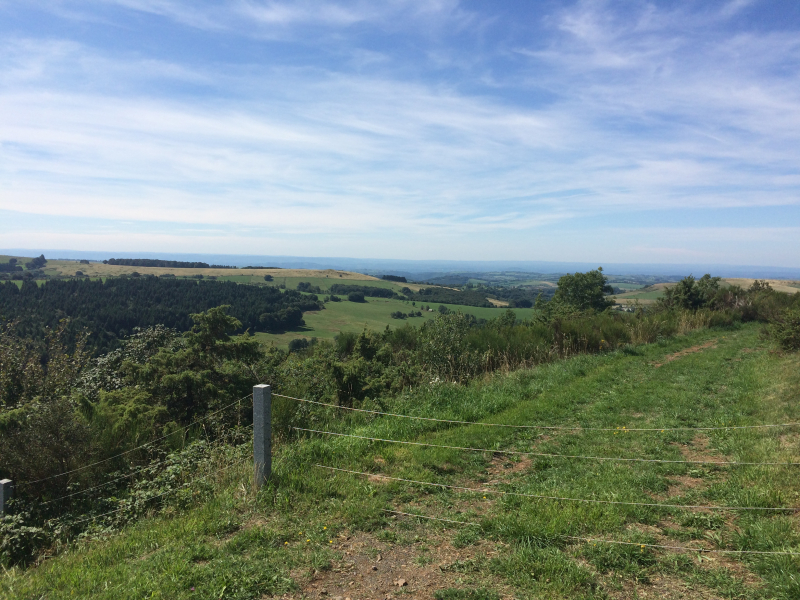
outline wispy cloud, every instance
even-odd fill
[[[744,29],[732,24],[752,6],[738,1],[705,6],[642,3],[580,2],[548,14],[533,10],[518,18],[501,12],[465,10],[456,2],[297,2],[255,1],[191,3],[174,0],[99,0],[83,4],[59,3],[57,13],[48,12],[63,28],[57,33],[17,27],[0,46],[0,210],[26,212],[42,222],[52,215],[103,220],[124,231],[123,221],[140,223],[134,240],[164,240],[156,222],[174,230],[186,250],[203,238],[232,251],[237,239],[267,228],[315,255],[368,239],[411,258],[457,251],[471,258],[516,258],[516,252],[563,252],[568,239],[578,253],[593,252],[598,239],[614,240],[609,256],[649,248],[646,260],[672,259],[669,227],[626,236],[607,228],[591,231],[591,221],[668,209],[690,218],[697,208],[800,206],[800,85],[800,27]],[[699,257],[719,254],[725,235],[748,236],[733,229],[704,238],[695,231],[680,238]],[[102,34],[78,35],[70,24],[85,17],[80,28],[93,31],[92,19],[114,23],[127,41],[112,44]],[[176,39],[153,38],[149,46],[131,42],[151,25],[173,33]],[[778,234],[759,238],[767,253],[784,244],[800,253],[798,242]],[[58,232],[65,240],[102,234]],[[306,37],[313,28],[325,42],[316,46]],[[0,228],[4,241],[21,233]]]

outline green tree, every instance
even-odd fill
[[[554,297],[557,302],[578,310],[584,310],[593,309],[599,311],[605,310],[615,303],[605,295],[613,293],[613,288],[608,284],[608,280],[603,274],[601,266],[597,269],[584,273],[577,272],[573,275],[568,274],[560,278],[558,282],[558,288]]]
[[[720,289],[720,278],[706,274],[697,281],[691,274],[680,281],[676,285],[666,289],[663,302],[666,306],[691,310],[695,310],[706,307],[710,307]]]
[[[258,341],[247,334],[231,340],[230,334],[242,327],[239,320],[227,314],[228,306],[220,306],[201,313],[191,315],[195,325],[183,337],[182,344],[161,349],[143,364],[125,363],[123,367],[130,383],[147,392],[158,402],[166,407],[172,419],[184,424],[229,400],[247,394],[257,377],[253,368],[262,355]]]

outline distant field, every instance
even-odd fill
[[[324,279],[347,279],[363,281],[382,281],[371,276],[347,271],[327,270],[271,269],[190,269],[159,267],[137,267],[117,265],[111,265],[95,262],[87,264],[82,264],[78,261],[49,260],[44,271],[62,275],[74,275],[76,271],[81,271],[88,276],[117,276],[137,272],[141,274],[188,276],[198,275],[223,277],[242,276],[251,280],[257,279],[263,281],[264,275],[269,274],[276,278],[303,278],[298,280],[305,280],[309,277]]]
[[[656,290],[652,291],[640,292],[636,291],[614,296],[618,299],[640,299],[655,300],[664,296],[663,290]]]
[[[387,325],[393,328],[402,326],[406,323],[416,326],[421,325],[424,321],[432,319],[439,312],[423,312],[423,317],[416,317],[403,320],[390,318],[391,312],[400,311],[406,313],[420,309],[420,304],[413,306],[408,302],[393,299],[369,298],[366,303],[357,303],[343,301],[338,303],[330,302],[325,305],[325,310],[304,313],[303,317],[306,323],[306,329],[302,331],[294,331],[281,334],[256,333],[256,338],[265,343],[272,343],[285,348],[292,339],[316,337],[322,339],[332,339],[341,332],[351,332],[360,333],[364,328],[382,332]],[[505,309],[461,306],[453,305],[444,305],[452,310],[474,315],[478,318],[491,319],[503,314]],[[535,309],[512,309],[520,319],[530,318],[534,313]],[[430,303],[430,307],[436,311],[439,304]]]
[[[334,283],[371,286],[392,289],[399,293],[404,286],[417,292],[423,286],[418,284],[389,282],[367,275],[348,271],[288,269],[187,269],[160,267],[132,267],[94,262],[83,264],[76,260],[49,260],[43,270],[47,276],[75,276],[77,270],[92,278],[106,278],[134,273],[158,275],[171,274],[177,277],[212,276],[221,281],[231,281],[244,284],[265,284],[264,275],[270,274],[273,278],[271,285],[285,284],[288,289],[296,289],[299,282],[307,282],[327,292]],[[338,306],[332,310],[341,316],[336,318],[351,329],[341,329],[326,317],[308,317],[306,322],[320,321],[311,328],[314,332],[306,335],[320,337],[332,337],[341,330],[361,330],[366,322],[372,328],[383,328],[387,324],[394,326],[401,322],[388,317],[388,313],[396,310],[409,311],[411,306],[398,301],[371,299],[368,305],[357,305],[353,315],[346,317],[343,305],[354,303],[330,304],[329,307]],[[657,283],[647,286],[632,283],[611,281],[610,285],[620,288],[626,292],[611,297],[618,304],[625,305],[638,302],[643,305],[653,304],[664,295],[664,290],[675,283]],[[767,280],[776,291],[788,293],[800,293],[800,281]],[[557,287],[554,282],[541,279],[513,279],[513,285],[542,287]],[[728,278],[722,280],[724,285],[737,285],[746,288],[753,284],[754,279]],[[379,301],[387,305],[388,311],[385,316],[375,313],[374,319],[369,305]],[[303,334],[293,333],[272,337],[281,345]],[[479,311],[491,311],[495,310],[470,307],[457,307],[465,312],[486,318],[492,317],[479,315]],[[468,280],[473,284],[484,283],[497,278],[495,274],[489,274],[485,280],[476,278]],[[21,266],[32,257],[16,257]],[[489,300],[500,308],[505,305],[503,301]],[[0,263],[7,262],[11,256],[0,255]],[[356,327],[352,325],[353,318],[363,324]],[[502,278],[505,284],[511,283],[512,279]]]
[[[540,280],[521,280],[513,285],[521,286],[544,287],[557,287],[556,283],[550,281]]]
[[[608,285],[627,291],[625,292],[637,290],[646,286],[643,284],[638,284],[623,282],[618,282],[610,281]]]
[[[638,302],[643,305],[653,304],[664,295],[664,291],[668,286],[675,285],[670,283],[658,283],[648,286],[639,286],[638,288],[626,293],[616,295],[611,297],[618,304],[626,305]],[[621,288],[624,285],[630,286],[631,284],[611,284]]]
[[[800,292],[800,282],[796,281],[778,280],[771,279],[766,281],[771,285],[774,290],[791,294]],[[738,278],[727,278],[722,281],[731,285],[739,285],[740,287],[747,288],[751,286],[755,280],[754,279]]]

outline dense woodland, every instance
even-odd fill
[[[244,330],[273,332],[294,329],[303,325],[302,312],[321,309],[321,305],[316,296],[302,294],[293,290],[282,291],[272,286],[248,286],[229,282],[199,281],[171,278],[141,277],[121,278],[102,280],[77,279],[48,281],[39,287],[34,281],[24,281],[20,289],[12,282],[0,283],[0,316],[18,323],[17,328],[33,336],[44,327],[56,328],[62,319],[69,318],[71,332],[86,328],[92,334],[88,343],[95,352],[104,352],[116,347],[118,340],[132,333],[134,329],[162,325],[184,333],[192,327],[191,314],[226,304],[231,314],[241,323],[239,333]]]
[[[482,322],[457,311],[441,314],[417,327],[406,324],[393,330],[339,335],[333,342],[319,341],[291,352],[261,345],[248,335],[234,335],[247,327],[246,319],[263,327],[263,317],[318,304],[314,297],[297,292],[229,283],[142,279],[49,282],[41,287],[0,285],[4,318],[0,330],[0,475],[19,483],[11,514],[0,520],[0,560],[5,564],[26,564],[43,550],[73,539],[89,527],[85,517],[115,511],[103,526],[113,528],[137,517],[175,478],[185,461],[197,460],[208,444],[241,441],[252,414],[247,399],[254,383],[270,383],[276,393],[348,406],[381,410],[383,403],[410,388],[448,382],[459,385],[492,372],[522,368],[583,353],[636,352],[636,345],[706,327],[736,328],[741,321],[762,321],[780,349],[788,351],[800,349],[800,295],[777,294],[761,281],[749,289],[720,286],[718,278],[685,279],[656,306],[630,314],[608,310],[605,278],[600,270],[563,277],[553,300],[539,303],[534,318],[520,322],[512,311],[497,310],[497,318]],[[272,412],[274,436],[284,442],[292,439],[294,427],[311,427],[334,417],[321,407],[275,399]],[[132,327],[115,349],[95,357],[89,352],[89,341],[107,329]],[[134,331],[132,315],[150,323]],[[71,326],[73,322],[87,326],[86,332]]]
[[[237,267],[220,265],[210,265],[204,262],[175,261],[155,259],[131,258],[120,258],[118,259],[112,258],[103,261],[104,264],[143,267],[189,268],[195,269],[200,268],[229,269],[234,269]]]
[[[329,290],[331,294],[347,296],[355,293],[367,297],[391,298],[399,296],[391,289],[365,285],[360,285],[338,284],[338,283],[330,286]]]

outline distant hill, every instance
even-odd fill
[[[333,269],[360,272],[380,277],[386,274],[404,276],[411,280],[425,280],[451,272],[476,272],[511,271],[546,274],[582,272],[596,268],[601,264],[606,272],[621,275],[648,275],[669,276],[680,278],[690,274],[699,275],[710,272],[716,276],[737,278],[786,279],[800,279],[800,267],[787,267],[763,265],[735,265],[706,263],[616,263],[604,261],[586,262],[571,262],[520,260],[500,260],[482,261],[376,259],[341,257],[306,257],[271,255],[241,255],[178,253],[152,253],[142,252],[130,253],[111,251],[86,251],[36,248],[32,249],[0,249],[0,253],[21,256],[37,256],[43,254],[49,258],[59,258],[103,260],[113,256],[124,258],[147,258],[231,265],[241,267],[257,264],[265,264],[294,269]]]

